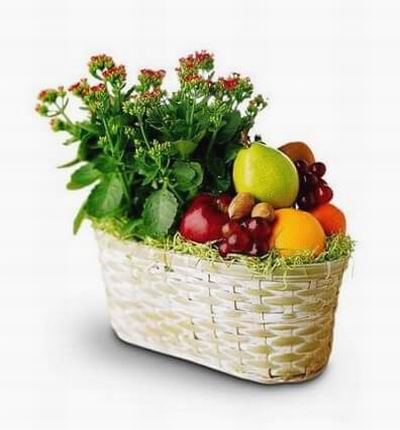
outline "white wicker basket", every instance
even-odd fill
[[[123,242],[104,232],[96,231],[100,252],[100,257],[107,294],[112,326],[119,338],[129,343],[194,362],[238,377],[266,384],[303,381],[318,375],[326,365],[331,351],[335,312],[340,284],[348,260],[298,267],[288,270],[277,270],[268,277],[253,274],[245,266],[201,261],[191,256],[175,254],[130,241]]]

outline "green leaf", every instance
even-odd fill
[[[144,205],[143,216],[144,225],[148,234],[152,236],[164,236],[168,231],[174,222],[177,211],[178,205],[176,198],[171,192],[165,189],[161,189],[154,192],[148,197]]]
[[[191,184],[196,175],[196,173],[190,165],[190,163],[178,160],[173,163],[172,168],[172,175],[175,179],[177,188],[184,190],[189,189],[193,186]]]
[[[193,135],[192,141],[196,143],[197,144],[204,138],[207,132],[208,124],[208,122],[204,124],[202,129],[194,136]],[[200,126],[202,125],[201,123]]]
[[[123,113],[121,114],[115,114],[115,116],[112,116],[109,121],[109,124],[108,124],[110,128],[117,127],[121,127],[128,124],[131,120],[131,116]]]
[[[230,176],[229,171],[226,167],[226,163],[222,159],[217,157],[210,158],[207,166],[209,171],[211,175],[211,179],[210,188],[213,193],[220,193],[224,192],[228,190],[231,184],[231,180]]]
[[[79,139],[77,137],[73,136],[69,138],[62,143],[65,146],[67,146],[73,143],[78,141]]]
[[[142,181],[142,185],[144,186],[152,183],[156,178],[160,172],[158,165],[151,161],[154,161],[152,160],[148,161],[152,164],[148,164],[145,160],[140,159],[136,159],[133,163],[133,167],[136,172],[144,177]]]
[[[197,147],[197,143],[194,142],[190,140],[178,140],[174,142],[173,141],[172,146],[183,158],[187,158]]]
[[[200,164],[196,162],[188,162],[177,160],[172,166],[172,175],[176,182],[176,187],[178,190],[185,191],[198,187],[202,183],[203,179],[203,172],[202,168]]]
[[[193,180],[192,181],[192,188],[197,187],[198,187],[202,184],[204,177],[203,169],[200,163],[196,162],[191,162],[190,164],[191,168],[195,171],[195,176]]]
[[[104,176],[103,180],[91,191],[87,202],[86,209],[89,215],[100,218],[111,214],[117,210],[121,202],[123,195],[123,186],[119,178],[114,174]]]
[[[226,147],[224,157],[225,162],[228,163],[234,160],[236,157],[239,150],[243,148],[243,145],[242,144],[234,143],[229,143]]]
[[[85,122],[80,122],[76,124],[79,128],[85,131],[98,136],[102,134],[102,128],[89,122]]]
[[[82,161],[86,161],[88,159],[90,152],[90,135],[86,134],[81,140],[78,148],[78,152],[77,154],[78,158]]]
[[[71,176],[70,182],[66,185],[68,189],[73,190],[79,189],[87,186],[91,184],[101,177],[101,172],[94,168],[92,163],[87,163],[74,172]]]
[[[86,216],[86,200],[79,210],[74,220],[73,225],[73,233],[75,236],[78,232],[82,223]]]
[[[232,139],[235,135],[240,125],[241,121],[241,116],[238,111],[234,111],[229,113],[224,116],[225,125],[222,127],[217,136],[217,142],[222,143],[226,142]]]
[[[117,167],[117,162],[112,158],[108,156],[104,155],[100,155],[93,161],[94,167],[98,170],[103,173],[111,173],[115,171]]]
[[[150,184],[155,180],[159,173],[159,168],[155,165],[146,165],[146,168],[140,170],[140,174],[141,174],[145,177],[142,183],[143,186]]]
[[[81,162],[81,160],[77,158],[71,161],[66,163],[59,166],[56,167],[60,169],[70,167],[77,164]]]

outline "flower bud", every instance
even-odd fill
[[[89,71],[92,75],[97,76],[97,72],[101,72],[107,69],[110,69],[116,65],[111,57],[104,54],[100,55],[92,56],[88,64]]]
[[[54,103],[59,95],[58,90],[52,89],[47,89],[43,90],[39,93],[38,98],[41,102],[46,103]]]
[[[42,116],[47,116],[48,112],[48,107],[44,104],[37,104],[35,108],[36,112],[37,112]]]
[[[50,125],[53,131],[57,132],[60,131],[64,131],[65,129],[66,123],[60,119],[58,118],[52,118],[50,122]]]
[[[118,86],[120,87],[125,83],[126,79],[126,70],[124,65],[121,65],[117,67],[116,66],[112,67],[111,68],[104,71],[103,74],[104,79],[108,82],[113,86]]]

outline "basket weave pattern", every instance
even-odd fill
[[[276,270],[268,277],[253,274],[244,266],[200,261],[193,256],[180,255],[149,247],[133,242],[123,242],[103,232],[96,231],[100,252],[100,257],[106,288],[112,327],[120,338],[127,342],[191,361],[246,379],[268,384],[308,380],[320,373],[326,365],[331,351],[334,319],[339,289],[347,261],[309,265],[288,270]]]

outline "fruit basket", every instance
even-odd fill
[[[106,288],[112,327],[118,336],[123,341],[200,364],[241,378],[267,384],[304,381],[316,376],[325,368],[331,351],[335,312],[340,285],[347,263],[346,259],[331,262],[301,266],[295,268],[277,270],[268,276],[257,276],[242,265],[233,265],[229,268],[223,263],[210,263],[192,256],[175,254],[130,241],[122,241],[104,232],[96,230],[96,235],[100,251],[100,259]]]
[[[260,134],[250,135],[257,117],[267,105],[265,97],[255,94],[251,80],[236,73],[215,79],[214,56],[204,50],[180,59],[177,68],[178,88],[170,94],[163,88],[164,70],[141,69],[135,83],[129,86],[125,67],[104,54],[92,57],[88,64],[90,78],[98,81],[95,86],[85,77],[68,88],[58,87],[40,91],[36,111],[49,119],[52,130],[68,134],[65,146],[78,145],[74,159],[59,168],[77,166],[66,187],[71,190],[91,189],[74,219],[73,232],[77,232],[85,219],[91,221],[97,239],[113,329],[126,342],[187,360],[242,378],[266,384],[303,381],[318,375],[326,365],[331,351],[335,312],[342,278],[353,249],[353,241],[346,233],[346,219],[343,211],[331,203],[333,192],[327,181],[325,164],[317,160],[310,145],[296,141],[275,148],[262,141]],[[71,120],[69,106],[76,101],[86,116]]]

